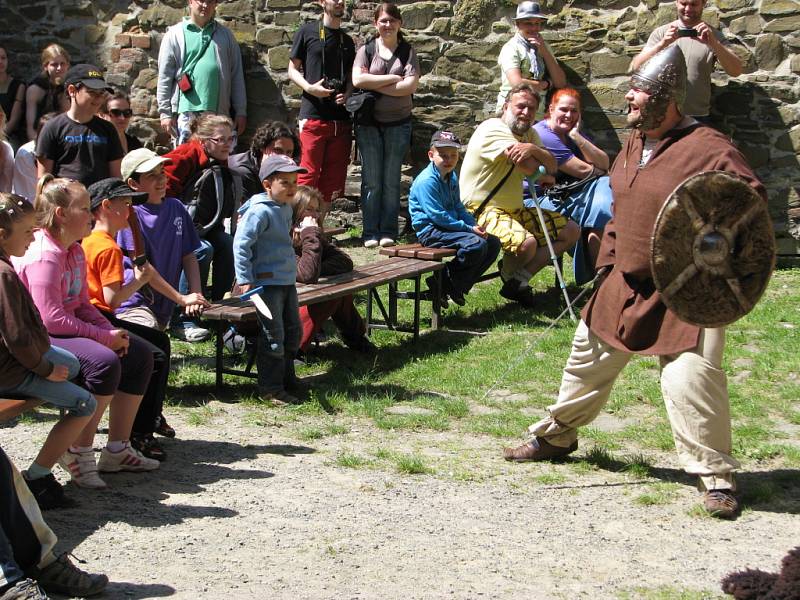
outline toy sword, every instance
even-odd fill
[[[273,317],[269,308],[260,295],[260,292],[263,291],[263,286],[260,286],[240,295],[240,299],[244,301],[248,300],[252,302],[260,313],[266,318],[271,320]]]

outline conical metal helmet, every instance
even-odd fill
[[[682,115],[687,91],[687,69],[684,56],[680,48],[676,44],[672,44],[651,58],[631,75],[631,86],[639,89],[649,94],[650,98],[641,125],[642,130],[649,130],[658,127],[665,117],[670,101],[674,100],[678,110]]]

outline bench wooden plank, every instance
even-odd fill
[[[363,291],[368,291],[366,323],[368,330],[375,328],[386,328],[413,333],[415,342],[419,335],[419,307],[422,296],[418,279],[424,274],[436,273],[444,268],[444,263],[414,258],[393,257],[388,259],[357,267],[348,273],[322,278],[316,284],[297,284],[298,300],[301,306],[310,305]],[[223,353],[223,335],[229,322],[253,321],[257,318],[256,309],[252,303],[238,298],[232,298],[214,304],[202,314],[205,319],[216,321],[215,363],[216,383],[218,387],[222,386],[224,374],[254,377],[249,368],[243,371],[225,367]],[[414,313],[412,329],[398,327],[396,303],[400,295],[397,291],[397,281],[415,279],[414,293],[401,296],[414,300]],[[385,309],[376,289],[383,285],[389,285],[389,313]],[[384,322],[373,322],[372,317],[373,300],[377,304],[385,318]],[[435,299],[431,326],[437,328],[440,306]]]
[[[382,255],[395,257],[414,258],[425,260],[441,261],[445,258],[451,257],[456,255],[456,249],[448,248],[432,248],[426,247],[418,243],[414,244],[408,244],[382,248],[378,251]]]
[[[17,416],[44,403],[39,399],[12,399],[0,398],[0,422],[7,421]]]
[[[350,272],[323,278],[314,284],[297,284],[299,306],[310,305],[356,293],[404,279],[410,279],[426,273],[431,273],[444,268],[442,264],[420,259],[393,258],[357,267]],[[215,303],[203,313],[203,318],[210,320],[222,320],[234,322],[251,321],[256,319],[256,311],[253,303],[234,298]]]

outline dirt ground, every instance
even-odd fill
[[[44,513],[62,546],[111,579],[106,598],[262,598],[266,599],[427,598],[703,598],[720,596],[719,579],[728,572],[750,566],[775,571],[788,549],[800,543],[800,484],[795,470],[789,494],[781,502],[765,503],[731,523],[690,514],[697,495],[689,478],[680,478],[672,453],[654,455],[655,478],[679,479],[676,499],[649,507],[632,500],[651,483],[601,469],[578,473],[565,466],[506,464],[499,455],[501,442],[488,436],[441,433],[379,431],[363,418],[329,417],[350,431],[309,442],[299,441],[297,423],[254,423],[244,405],[212,402],[207,422],[192,425],[186,409],[173,408],[167,414],[181,439],[164,441],[170,459],[155,473],[104,475],[111,488],[101,493],[67,487],[68,494],[81,502],[80,508]],[[437,465],[466,456],[478,476],[469,482],[440,471],[433,475],[405,475],[389,468],[345,468],[335,461],[344,452],[369,456],[379,446],[404,447]],[[29,464],[55,417],[46,413],[1,431],[2,446],[21,469]],[[743,474],[740,485],[758,487],[776,476],[768,470]],[[536,477],[563,468],[570,474],[562,484],[544,485]],[[56,467],[57,478],[66,482],[67,476]]]

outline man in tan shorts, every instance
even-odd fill
[[[539,178],[539,184],[548,185],[554,182],[553,174],[557,168],[555,159],[542,145],[538,135],[532,127],[539,102],[539,94],[528,83],[520,83],[510,90],[500,115],[482,122],[472,136],[468,145],[460,175],[461,200],[476,216],[477,224],[490,234],[499,237],[504,254],[501,264],[501,277],[504,282],[499,294],[528,308],[535,304],[529,284],[531,277],[545,266],[550,259],[542,227],[535,210],[523,205],[523,179],[537,173],[542,165],[547,173]],[[560,255],[575,244],[581,231],[578,224],[555,212],[544,210],[545,223],[556,254]]]

